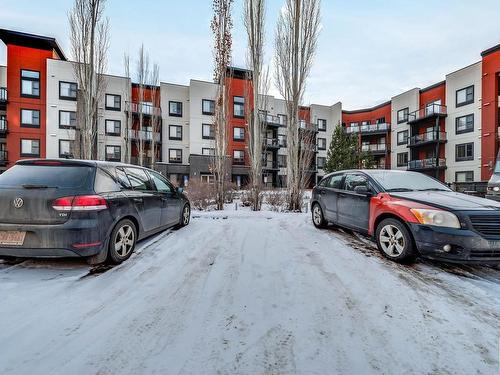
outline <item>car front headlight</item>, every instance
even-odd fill
[[[450,212],[442,210],[432,209],[411,209],[411,211],[418,221],[422,224],[438,226],[443,227],[447,227],[460,229],[461,227],[458,217],[454,214]]]

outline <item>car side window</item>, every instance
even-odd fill
[[[337,189],[341,189],[341,186],[344,175],[342,174],[332,175],[328,183],[327,187]]]
[[[318,186],[325,187],[326,187],[330,179],[330,177],[326,177],[328,178],[323,178],[318,184]]]
[[[155,190],[151,181],[149,177],[146,172],[142,169],[138,168],[125,168],[125,171],[130,183],[133,190],[148,191]]]
[[[100,168],[97,168],[95,181],[94,185],[94,189],[96,193],[100,193],[115,192],[120,191],[120,186],[110,174],[106,171]]]
[[[356,174],[350,174],[346,176],[344,184],[344,190],[349,191],[354,191],[357,186],[366,186],[367,189],[369,189],[369,185],[367,177],[362,175]]]
[[[131,189],[131,185],[129,180],[127,176],[124,171],[120,168],[116,168],[116,176],[118,181],[123,188],[127,189]]]
[[[158,173],[150,171],[148,171],[156,187],[157,191],[165,193],[171,193],[173,190],[170,184]]]

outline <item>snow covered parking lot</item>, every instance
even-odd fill
[[[368,243],[334,228],[322,231],[314,228],[308,215],[237,211],[217,213],[196,213],[188,228],[165,233],[143,242],[130,260],[103,273],[89,274],[89,268],[81,262],[55,261],[27,261],[17,264],[0,263],[0,374],[8,374],[370,374],[497,374],[499,369],[500,303],[500,270],[488,267],[448,266],[422,261],[410,267],[395,264],[381,257]]]

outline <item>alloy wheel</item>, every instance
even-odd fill
[[[383,251],[390,257],[396,257],[400,256],[403,252],[406,246],[405,239],[402,232],[395,226],[390,224],[386,224],[381,230],[379,236],[380,244]]]
[[[189,206],[186,205],[184,208],[183,213],[183,225],[185,226],[189,224],[190,216],[190,210]]]
[[[121,257],[127,256],[132,250],[134,246],[135,242],[135,234],[133,228],[129,225],[125,224],[118,230],[115,239],[115,245],[114,243],[116,253]]]
[[[320,205],[315,205],[313,211],[313,218],[314,222],[317,226],[321,225],[322,221],[322,215],[321,208],[318,206]]]

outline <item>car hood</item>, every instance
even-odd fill
[[[390,193],[391,196],[413,201],[445,209],[454,210],[500,210],[500,203],[492,200],[472,196],[456,192],[434,191],[416,191],[414,192],[404,192]]]

